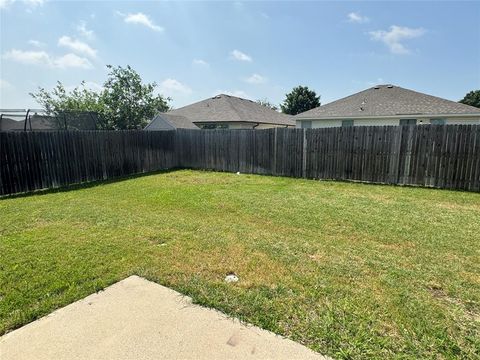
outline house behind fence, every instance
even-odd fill
[[[295,116],[297,128],[318,128],[348,126],[423,125],[427,124],[436,125],[471,125],[480,124],[480,109],[475,107],[392,85],[377,85],[368,89],[299,114]]]
[[[295,122],[293,116],[281,113],[251,100],[241,98],[224,94],[220,94],[213,97],[176,109],[174,109],[164,114],[184,117],[201,129],[263,129],[279,127],[295,127]],[[175,128],[185,128],[181,123]]]
[[[44,110],[40,109],[0,109],[0,131],[47,131],[70,130],[98,130],[104,128],[104,124],[102,118],[98,113],[90,111],[64,111],[56,113],[48,113]]]

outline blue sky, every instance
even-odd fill
[[[223,92],[252,99],[266,98],[277,105],[295,85],[307,85],[321,95],[323,104],[380,83],[389,83],[457,101],[469,91],[480,88],[480,2],[319,2],[192,2],[0,0],[1,25],[0,46],[0,108],[24,108],[37,106],[28,94],[39,86],[49,89],[59,80],[70,89],[84,79],[90,88],[99,89],[106,77],[106,64],[130,65],[139,72],[145,81],[156,81],[159,85],[159,92],[173,98],[173,107],[179,107]]]

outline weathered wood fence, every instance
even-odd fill
[[[173,131],[158,132],[136,131],[56,131],[52,132],[0,132],[0,195],[11,194],[41,189],[54,188],[79,183],[110,179],[137,173],[148,172],[176,167],[176,162],[174,142],[175,136]]]
[[[320,179],[349,180],[378,183],[413,185],[480,192],[480,125],[422,126],[349,127],[318,129],[216,130],[182,130],[162,132],[138,131],[106,132],[54,132],[0,133],[0,195],[61,186],[171,168],[188,168]]]
[[[350,127],[315,129],[278,129],[242,131],[217,130],[213,131],[178,130],[176,142],[179,167],[205,169],[319,179],[351,180],[378,183],[413,185],[474,191],[480,191],[480,125],[443,126],[425,125],[423,126],[401,126]]]

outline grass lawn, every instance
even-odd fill
[[[193,297],[195,301],[286,336],[324,354],[339,358],[474,358],[480,355],[480,194],[426,189],[192,171],[185,170],[159,174],[75,189],[0,200],[0,334],[10,331],[132,274],[140,275]],[[227,284],[222,280],[232,270],[240,277],[239,283]]]

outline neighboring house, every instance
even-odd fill
[[[1,116],[0,121],[0,131],[4,131],[23,130],[24,128],[24,119],[23,121],[19,121],[6,117]]]
[[[58,120],[54,117],[44,116],[35,114],[28,117],[27,124],[27,130],[40,131],[63,129],[63,127],[58,124]],[[25,116],[13,115],[19,120],[15,120],[4,115],[2,115],[0,121],[0,131],[24,131],[25,127]]]
[[[280,113],[253,101],[224,94],[220,94],[211,98],[180,108],[168,112],[168,114],[179,115],[186,117],[196,125],[203,129],[262,129],[276,127],[295,127],[295,122],[292,116]]]
[[[187,129],[199,129],[195,124],[185,117],[180,115],[175,115],[167,113],[158,113],[154,118],[144,129],[150,131],[164,130]]]
[[[318,128],[348,126],[395,125],[446,124],[480,124],[480,108],[467,105],[391,85],[379,85],[302,113],[295,116],[297,128]]]

